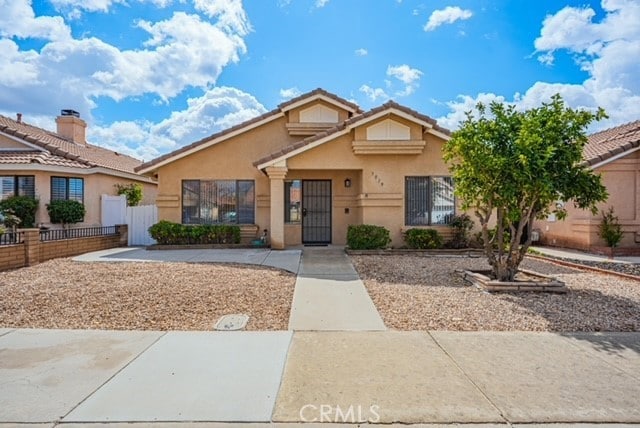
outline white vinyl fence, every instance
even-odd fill
[[[158,214],[156,205],[143,205],[145,206],[126,207],[126,222],[128,225],[128,246],[151,245],[157,242],[152,238],[148,232],[148,228],[158,222]]]
[[[155,240],[152,239],[148,232],[148,228],[157,222],[157,207],[154,205],[150,205],[131,207],[127,207],[125,196],[120,196],[102,195],[101,204],[102,204],[101,217],[102,226],[111,226],[119,224],[128,224],[128,246],[142,246],[155,244]]]

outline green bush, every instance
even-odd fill
[[[119,184],[115,184],[114,187],[116,187],[117,193],[119,195],[125,195],[127,202],[127,206],[137,206],[143,198],[143,188],[141,184],[137,183],[132,183],[127,185]]]
[[[418,249],[432,249],[441,248],[443,244],[443,239],[436,229],[424,229],[414,228],[406,231],[404,235],[404,238],[409,248]]]
[[[47,209],[51,223],[59,223],[66,227],[66,225],[83,221],[86,212],[85,207],[82,203],[74,200],[58,200],[50,202],[47,206]]]
[[[453,217],[449,225],[452,229],[453,232],[451,241],[448,243],[451,248],[468,248],[470,241],[469,232],[473,227],[474,223],[472,219],[466,214],[461,214]]]
[[[35,225],[35,216],[38,206],[38,200],[29,196],[13,196],[0,201],[0,212],[13,214],[20,219],[20,227],[27,228],[33,228]]]
[[[235,244],[240,243],[240,227],[235,225],[184,225],[163,220],[151,226],[148,230],[152,238],[156,240],[158,244],[167,245],[211,244]]]
[[[385,249],[391,241],[389,231],[382,226],[370,225],[364,225],[349,225],[347,232],[347,246],[351,249],[357,250],[368,249]]]
[[[623,236],[623,232],[617,216],[615,216],[613,207],[610,207],[606,213],[602,211],[602,219],[599,228],[599,235],[606,243],[608,247],[616,247],[620,242]]]

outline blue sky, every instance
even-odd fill
[[[148,160],[276,107],[278,103],[319,86],[369,109],[391,99],[437,119],[441,125],[452,129],[478,101],[508,101],[523,109],[541,104],[559,91],[572,107],[605,107],[611,118],[596,127],[608,127],[640,118],[640,4],[637,0],[561,1],[450,0],[123,0],[0,0],[0,74],[0,113],[12,117],[19,111],[28,122],[54,130],[54,118],[62,108],[78,109],[89,124],[88,135],[90,142]]]

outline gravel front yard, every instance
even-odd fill
[[[91,263],[75,262],[70,259],[56,259],[31,267],[0,273],[0,327],[162,330],[212,330],[216,321],[225,314],[242,313],[250,315],[247,330],[287,330],[288,322],[296,275],[274,269],[255,266],[173,263]]]
[[[455,269],[485,269],[489,266],[483,258],[398,256],[389,255],[385,256],[350,256],[388,328],[403,330],[506,330],[567,332],[580,331],[640,331],[640,282],[603,274],[589,273],[559,266],[542,261],[526,259],[521,267],[555,276],[566,283],[570,290],[566,295],[539,293],[516,293],[490,294],[469,286],[458,276],[453,273]]]

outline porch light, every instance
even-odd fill
[[[345,188],[350,188],[351,186],[351,180],[350,178],[346,178],[344,181],[344,184]]]

